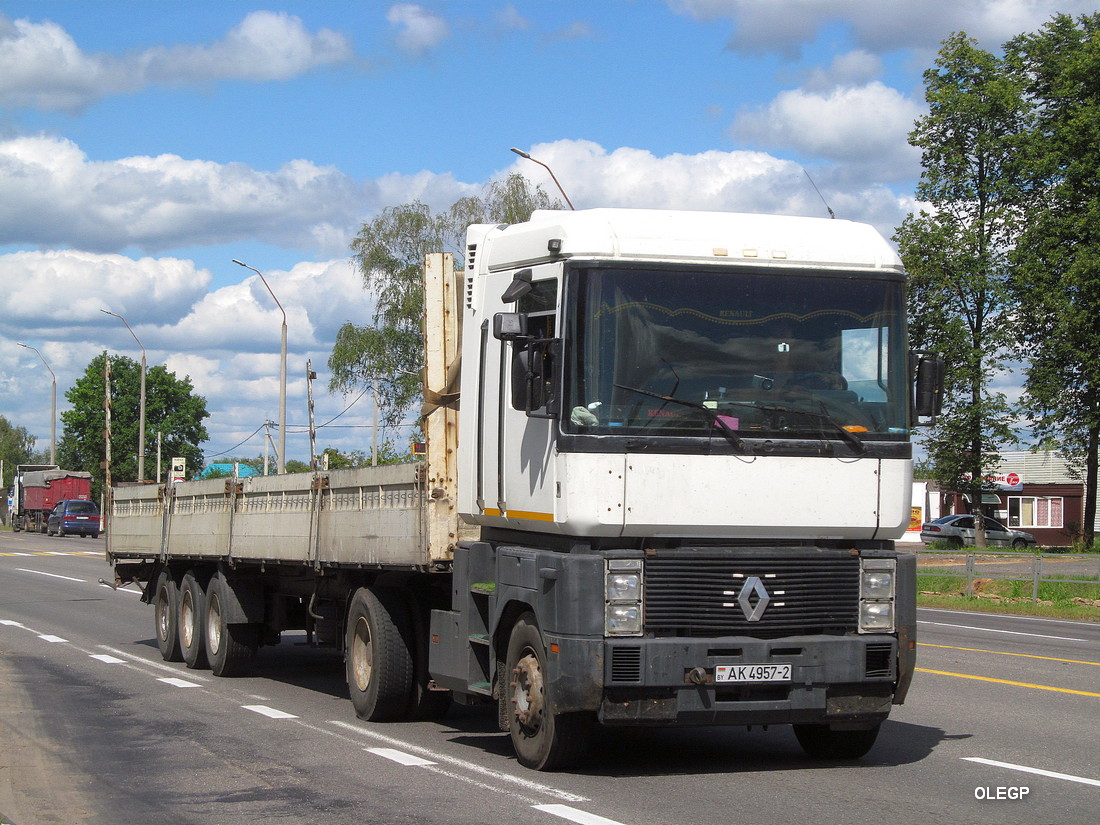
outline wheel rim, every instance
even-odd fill
[[[194,606],[190,590],[185,588],[182,594],[180,611],[181,619],[180,635],[184,647],[188,648],[192,647],[194,632],[193,619],[194,621]]]
[[[373,647],[369,623],[365,617],[359,617],[355,625],[352,643],[351,656],[352,672],[357,688],[361,691],[366,691],[370,683],[372,668]]]
[[[158,634],[162,642],[168,641],[170,622],[169,611],[169,602],[167,585],[165,584],[159,589],[156,606],[156,623]]]
[[[208,651],[212,655],[218,655],[222,638],[222,629],[220,601],[216,593],[211,593],[208,597],[208,609],[206,629]]]
[[[543,677],[538,657],[528,648],[520,658],[513,669],[511,687],[513,712],[518,723],[529,734],[537,733],[543,724],[544,706],[544,688]]]

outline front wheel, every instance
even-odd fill
[[[508,728],[518,760],[524,766],[535,770],[550,771],[572,766],[584,755],[593,724],[593,716],[587,713],[557,713],[554,709],[554,700],[549,690],[545,668],[546,656],[544,643],[533,613],[528,612],[520,616],[512,630],[507,649],[506,672],[509,681],[506,687]]]
[[[415,698],[416,687],[411,624],[405,604],[399,595],[384,588],[358,588],[352,599],[348,611],[345,641],[346,674],[350,697],[357,715],[369,721],[399,721],[407,718]]]
[[[1012,543],[1012,548],[1015,550],[1021,550],[1026,549],[1028,545],[1027,541],[1020,539],[1015,539]]]
[[[873,746],[879,733],[880,725],[864,730],[833,730],[828,725],[808,724],[795,724],[793,728],[797,739],[808,755],[816,759],[835,760],[850,760],[862,758]]]

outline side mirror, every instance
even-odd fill
[[[530,338],[528,330],[528,317],[526,313],[513,312],[494,314],[493,325],[493,337],[502,341],[524,341]]]
[[[944,391],[944,364],[939,354],[925,351],[914,351],[911,356],[915,364],[915,388],[913,404],[913,413],[916,418],[929,418],[933,419],[941,413]]]

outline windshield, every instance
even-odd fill
[[[573,271],[577,312],[570,331],[574,337],[566,370],[563,430],[576,433],[728,438],[736,442],[749,438],[805,438],[905,440],[907,415],[903,322],[903,284],[900,277],[871,277],[866,273],[812,273],[807,270],[615,268],[591,267]]]

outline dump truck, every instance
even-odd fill
[[[57,465],[17,465],[14,476],[12,501],[14,509],[11,515],[12,530],[18,532],[22,530],[46,533],[48,517],[57,504],[66,500],[91,501],[91,476],[89,472],[64,470]]]
[[[349,697],[359,718],[375,721],[433,718],[454,702],[493,703],[521,764],[541,771],[575,765],[595,726],[792,725],[802,747],[813,757],[855,759],[869,751],[892,706],[905,700],[915,666],[915,558],[894,548],[910,522],[913,428],[935,414],[942,392],[942,369],[936,355],[907,350],[903,267],[893,249],[872,227],[850,221],[767,215],[616,209],[537,211],[523,224],[470,226],[459,271],[450,255],[429,255],[425,264],[424,456],[407,464],[118,488],[111,493],[108,555],[119,585],[137,581],[151,606],[161,656],[225,676],[246,672],[258,650],[291,629],[344,652]]]

